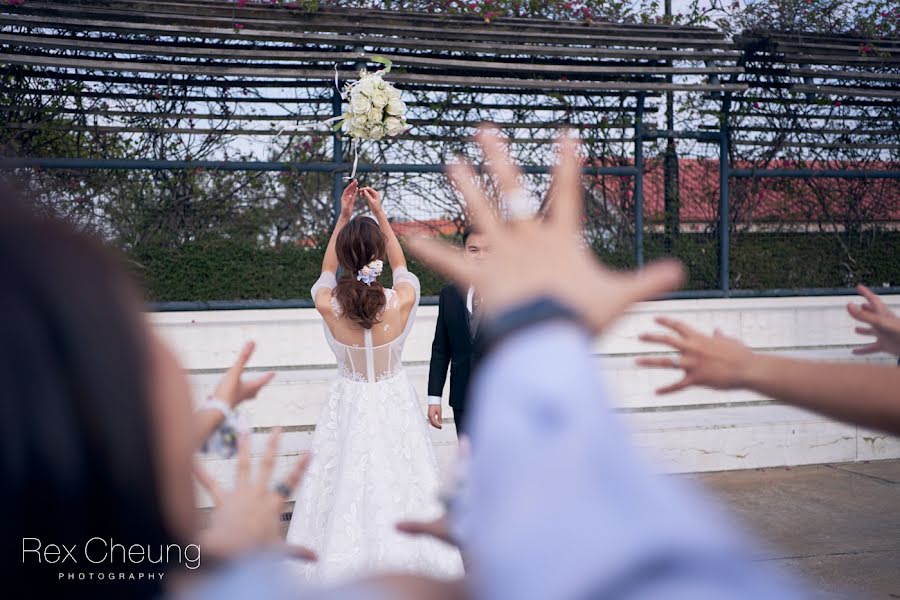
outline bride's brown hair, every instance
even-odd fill
[[[384,256],[386,243],[384,235],[375,221],[368,217],[357,217],[350,220],[340,232],[336,240],[336,252],[338,260],[344,272],[334,291],[334,295],[346,316],[367,330],[378,323],[378,318],[386,302],[383,286],[376,280],[369,285],[357,280],[358,271],[373,260],[380,259]]]

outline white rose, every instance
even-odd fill
[[[400,119],[393,117],[389,117],[385,120],[384,124],[387,135],[394,136],[402,133],[406,126],[404,122]]]
[[[355,127],[351,129],[350,134],[352,137],[357,138],[364,139],[368,137],[368,129],[363,127],[359,129]]]
[[[383,119],[382,109],[377,107],[372,107],[369,111],[365,117],[373,124],[378,124],[380,125]]]
[[[366,128],[368,121],[367,117],[363,114],[364,115],[358,115],[354,116],[351,120],[351,124],[352,128],[360,129]]]
[[[401,100],[397,99],[391,99],[388,103],[386,109],[387,114],[395,116],[401,116],[405,113],[406,109],[405,103]]]
[[[371,125],[367,133],[369,139],[376,140],[381,140],[384,136],[384,127],[380,123]]]
[[[388,84],[385,91],[389,98],[390,99],[400,99],[401,97],[400,91],[392,85]]]
[[[389,99],[386,94],[382,91],[376,90],[371,97],[371,101],[373,106],[381,108],[388,104]]]
[[[357,89],[363,94],[370,97],[375,90],[376,85],[373,77],[367,77],[362,79],[356,84],[355,89]]]
[[[352,94],[350,103],[351,111],[356,115],[365,115],[371,108],[371,103],[369,99],[361,94]]]

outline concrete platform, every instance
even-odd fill
[[[759,558],[803,577],[822,599],[853,598],[900,599],[900,460],[876,461],[682,475],[705,486],[755,535],[770,546],[760,551]]]

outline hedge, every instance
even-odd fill
[[[237,241],[218,239],[185,244],[177,248],[141,248],[128,255],[150,301],[256,300],[308,298],[309,290],[319,274],[324,249],[308,249],[291,246],[276,248],[261,248]],[[879,232],[851,240],[816,234],[742,234],[734,237],[731,252],[731,285],[733,289],[824,288],[852,286],[858,282],[900,285],[900,232]],[[718,252],[716,240],[708,236],[684,234],[676,238],[672,254],[686,263],[690,276],[686,289],[701,290],[718,288]],[[436,295],[444,284],[443,279],[410,259],[410,269],[421,278],[423,295]],[[617,252],[598,252],[603,260],[618,268],[628,268],[634,263],[630,249]],[[649,235],[645,240],[645,257],[649,260],[665,255],[661,236]],[[389,271],[383,280],[390,281]]]

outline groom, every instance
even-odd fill
[[[442,412],[441,399],[448,369],[450,367],[450,389],[449,402],[452,407],[458,436],[465,434],[469,380],[478,358],[474,351],[480,318],[480,296],[477,290],[470,286],[464,296],[456,286],[449,285],[442,289],[439,298],[439,309],[431,355],[428,388],[429,401],[428,418],[433,427],[442,429]],[[481,263],[490,251],[487,238],[483,233],[468,228],[463,232],[464,257],[476,264]]]

